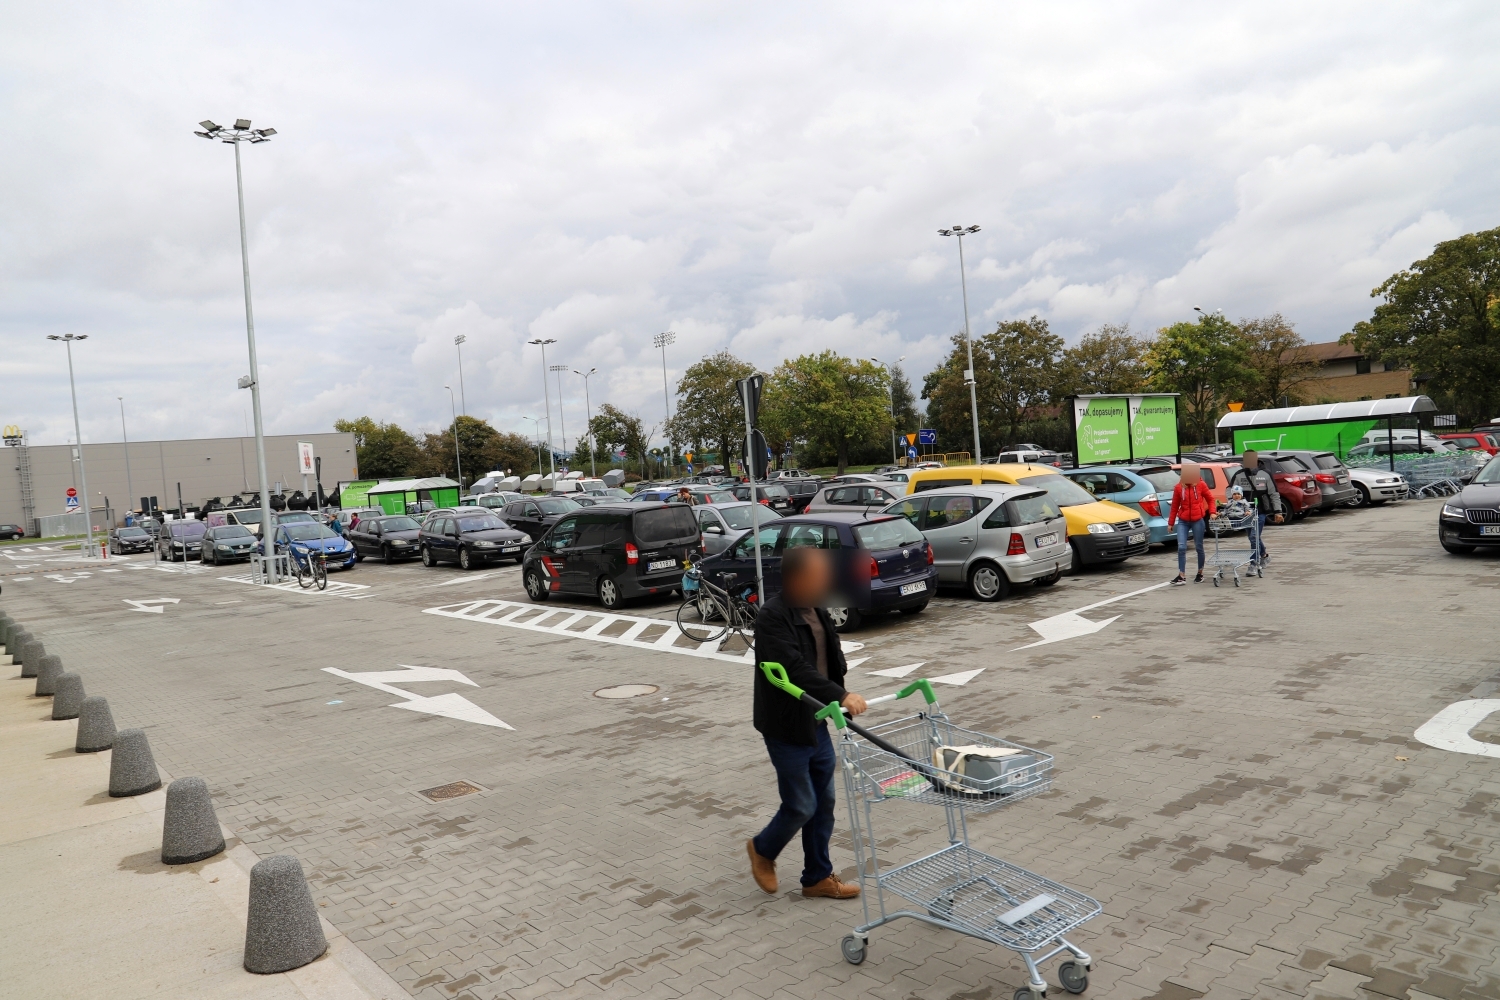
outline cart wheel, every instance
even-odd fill
[[[1238,576],[1234,576],[1234,584],[1236,588],[1240,587],[1240,580]]]
[[[1060,983],[1066,991],[1072,994],[1078,994],[1083,992],[1087,989],[1088,981],[1088,970],[1075,962],[1069,961],[1060,964],[1057,970]]]
[[[1220,584],[1220,577],[1217,573],[1213,578],[1213,585],[1217,588]]]
[[[849,964],[856,965],[862,964],[865,959],[867,942],[853,935],[846,935],[841,942],[841,950],[844,958]]]
[[[1012,1000],[1045,1000],[1045,993],[1037,993],[1029,988],[1021,988],[1016,991]]]

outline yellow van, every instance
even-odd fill
[[[991,464],[919,470],[912,473],[907,483],[907,495],[948,487],[991,483],[1029,486],[1044,489],[1061,509],[1067,524],[1068,537],[1072,550],[1072,568],[1075,572],[1083,566],[1120,561],[1134,555],[1146,554],[1149,546],[1149,533],[1136,511],[1108,500],[1100,500],[1049,465],[1023,464]]]

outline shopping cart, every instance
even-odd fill
[[[1043,1000],[1048,989],[1038,966],[1066,951],[1071,957],[1057,967],[1060,983],[1069,994],[1086,990],[1092,958],[1064,936],[1102,911],[1099,902],[1068,887],[970,847],[965,814],[993,812],[1051,789],[1052,756],[951,723],[939,706],[927,680],[914,681],[897,694],[871,699],[870,705],[902,699],[921,691],[927,704],[916,715],[865,728],[848,719],[838,705],[824,705],[791,682],[779,663],[759,664],[772,685],[818,709],[817,718],[831,718],[840,732],[838,744],[860,886],[864,921],[840,942],[844,959],[856,966],[866,960],[870,930],[905,916],[1005,947],[1019,954],[1027,967],[1028,985],[1014,993],[1015,1000]],[[895,867],[882,868],[874,828],[874,807],[893,800],[940,806],[945,810],[949,846]],[[969,774],[967,764],[955,762],[959,749],[1001,751],[980,774]]]
[[[1213,586],[1218,586],[1228,570],[1236,587],[1240,586],[1242,568],[1247,576],[1263,577],[1263,561],[1260,556],[1259,517],[1253,509],[1249,514],[1238,518],[1232,518],[1220,515],[1209,518],[1207,527],[1213,536],[1212,550],[1207,556],[1206,565],[1214,567]],[[1236,544],[1240,531],[1247,546],[1242,548]]]

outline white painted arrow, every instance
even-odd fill
[[[450,693],[432,697],[414,697],[409,700],[388,706],[451,718],[458,720],[510,730],[514,728],[456,693]]]
[[[392,685],[398,683],[445,681],[478,687],[477,683],[469,679],[459,670],[413,665],[400,665],[401,670],[350,672],[335,668],[321,668],[326,672],[400,697],[405,700],[387,707],[400,708],[498,728],[514,729],[507,724],[460,695],[452,693],[430,697],[415,695]]]
[[[1120,617],[1116,616],[1100,622],[1083,618],[1081,613],[1090,610],[1169,586],[1170,581],[1096,602],[1081,608],[1031,623],[1029,627],[1042,636],[1041,640],[1015,649],[1027,649],[1098,632]]]
[[[179,604],[181,599],[171,598],[157,598],[155,599],[136,600],[126,599],[122,602],[132,605],[132,610],[150,613],[163,614],[165,604]]]
[[[936,677],[928,678],[933,683],[940,683],[959,686],[966,684],[986,669],[982,667],[974,669]]]
[[[888,668],[869,672],[871,676],[887,677],[892,678],[904,678],[924,665],[925,661],[898,667]]]

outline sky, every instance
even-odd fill
[[[785,358],[826,349],[903,364],[917,389],[965,323],[957,244],[939,228],[980,225],[964,243],[969,321],[976,336],[1003,319],[1042,316],[1069,342],[1107,322],[1149,332],[1204,307],[1236,317],[1282,312],[1311,343],[1335,339],[1371,311],[1370,289],[1447,238],[1500,225],[1494,165],[1500,161],[1500,7],[1479,3],[984,3],[714,4],[304,3],[78,4],[11,4],[0,40],[0,424],[20,424],[37,445],[73,440],[66,357],[47,334],[88,334],[73,350],[84,441],[119,441],[122,396],[131,440],[238,435],[249,427],[248,365],[232,147],[193,136],[197,121],[247,118],[279,135],[241,150],[258,354],[267,433],[328,431],[336,418],[366,416],[432,432],[452,418],[448,390],[461,391],[454,336],[465,335],[460,410],[532,438],[550,413],[555,443],[572,448],[588,407],[608,401],[658,427],[664,415],[662,380],[724,348],[768,371]],[[546,364],[568,366],[543,399],[543,356],[531,339],[551,339]],[[651,342],[663,330],[676,334],[664,357]]]

